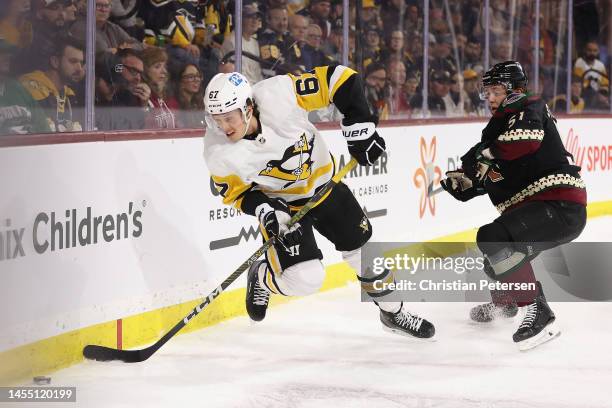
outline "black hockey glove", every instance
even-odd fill
[[[456,199],[463,202],[467,201],[477,196],[484,194],[485,192],[484,188],[476,186],[470,178],[466,176],[462,169],[458,169],[458,170],[446,172],[447,178],[440,182],[443,189],[453,196]]]
[[[470,149],[465,155],[461,157],[463,171],[468,178],[480,184],[484,179],[490,170],[496,166],[492,155],[489,148],[488,144],[484,143],[479,143]]]
[[[290,229],[287,225],[291,218],[290,210],[285,200],[281,199],[272,199],[270,202],[259,205],[256,209],[256,214],[260,222],[265,229],[269,237],[277,237],[279,243],[286,248],[299,244],[301,240],[303,233],[300,223],[294,224]]]
[[[386,145],[384,139],[377,133],[374,122],[366,122],[362,123],[356,123],[349,125],[341,124],[342,132],[347,141],[348,150],[352,157],[356,159],[360,165],[368,166],[373,164],[381,155],[385,151]]]

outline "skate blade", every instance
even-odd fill
[[[547,326],[537,335],[532,338],[525,340],[521,342],[517,343],[517,345],[520,351],[527,351],[532,349],[543,344],[560,336],[561,332],[554,321],[553,323]]]
[[[399,335],[415,340],[419,342],[434,342],[437,340],[435,336],[435,335],[429,338],[422,338],[411,335],[401,330],[391,328],[383,324],[382,325],[383,330],[394,334]]]

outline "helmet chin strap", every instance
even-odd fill
[[[247,134],[249,126],[249,123],[252,117],[253,117],[253,114],[252,109],[250,113],[244,113],[243,118],[244,116],[245,124],[245,129],[241,137],[241,139],[245,137]]]

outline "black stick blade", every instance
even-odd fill
[[[141,350],[120,350],[98,345],[87,345],[83,350],[83,356],[88,359],[99,361],[115,361],[117,360],[129,363],[141,362],[147,359],[151,355],[147,355]]]

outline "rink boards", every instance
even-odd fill
[[[4,312],[0,316],[0,383],[49,371],[79,361],[81,345],[91,342],[129,348],[153,340],[187,313],[197,299],[205,296],[262,244],[254,219],[223,205],[211,183],[202,155],[202,138],[104,141],[36,146],[0,148],[0,192],[0,306]],[[379,130],[387,142],[387,153],[373,167],[356,169],[345,179],[372,220],[375,241],[418,241],[453,235],[455,239],[473,239],[473,229],[497,214],[485,196],[463,205],[444,193],[430,198],[424,193],[432,180],[436,189],[445,172],[456,167],[460,156],[479,139],[483,122],[432,125],[384,127]],[[607,130],[610,119],[567,119],[559,121],[559,129],[566,147],[583,167],[582,174],[587,184],[590,217],[611,212],[612,143]],[[245,280],[241,278],[210,312],[193,321],[189,328],[198,328],[244,313],[243,296]],[[318,237],[328,270],[327,288],[339,286],[353,275],[327,241]],[[321,131],[340,165],[350,159],[339,129]]]

